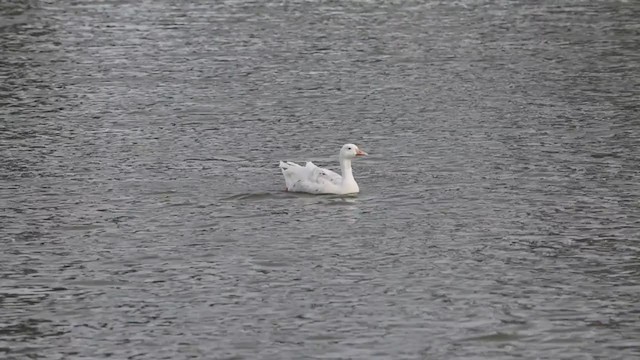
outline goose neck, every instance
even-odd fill
[[[340,164],[342,175],[344,180],[352,180],[353,178],[351,163],[350,159],[341,158],[340,160]]]

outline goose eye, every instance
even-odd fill
[[[353,148],[349,147],[346,149],[350,150]]]

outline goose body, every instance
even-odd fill
[[[306,162],[305,167],[292,162],[284,162],[280,161],[280,167],[284,177],[287,191],[296,192],[301,192],[315,194],[351,194],[359,192],[359,187],[353,175],[351,164],[352,159],[361,156],[368,155],[353,144],[346,144],[341,148],[339,158],[341,171],[342,175],[330,170],[319,167],[311,162]]]

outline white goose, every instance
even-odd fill
[[[316,194],[350,194],[359,192],[359,188],[353,176],[351,165],[351,161],[358,156],[368,155],[353,144],[344,144],[340,151],[339,157],[342,176],[330,170],[318,167],[311,162],[306,162],[306,166],[303,167],[293,162],[284,162],[280,161],[280,167],[284,176],[287,190],[293,192],[302,192]]]

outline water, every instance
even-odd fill
[[[640,166],[640,3],[633,1],[382,1],[186,2],[168,0],[136,2],[86,0],[71,2],[0,2],[0,136],[0,242],[0,357],[11,359],[184,359],[188,358],[337,359],[628,359],[640,356],[640,191],[638,185]],[[310,161],[337,170],[337,149],[347,141],[359,144],[370,156],[353,164],[362,193],[358,197],[308,196],[285,193],[277,160]]]

